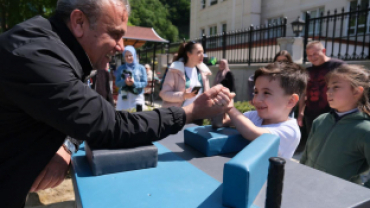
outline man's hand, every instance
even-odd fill
[[[57,186],[61,183],[62,183],[65,177],[68,170],[71,159],[71,155],[67,152],[65,150],[62,145],[57,152],[48,164],[36,179],[32,186],[30,190],[30,192],[35,192],[49,188],[53,188]]]
[[[226,88],[221,85],[218,85],[208,90],[197,98],[192,104],[187,106],[183,108],[186,114],[186,122],[189,123],[194,120],[201,119],[210,118],[215,115],[227,112],[231,109],[233,105],[232,100],[235,96],[235,93],[230,93],[229,89]]]
[[[134,79],[133,81],[132,77],[127,77],[125,80],[126,85],[128,86],[132,86],[134,83]]]

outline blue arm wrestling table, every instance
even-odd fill
[[[76,199],[76,208],[120,208],[124,207],[131,208],[222,208],[222,188],[224,165],[236,154],[227,154],[219,156],[206,157],[191,147],[184,144],[184,134],[182,130],[178,134],[170,136],[158,142],[153,143],[158,147],[158,164],[156,168],[145,169],[98,176],[93,176],[85,155],[84,147],[82,145],[79,151],[72,156],[72,177]],[[282,198],[282,207],[289,208],[311,208],[370,207],[370,190],[360,186],[291,161],[286,161],[284,183]],[[251,208],[264,208],[266,185],[261,189]],[[187,125],[186,128],[195,125]]]

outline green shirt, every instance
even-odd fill
[[[334,112],[323,114],[317,118],[314,122],[307,142],[306,147],[300,162],[301,163],[316,169],[355,183],[361,184],[360,174],[368,170],[370,165],[370,118],[367,114],[360,112],[351,113],[340,118],[340,120]],[[370,180],[365,183],[366,187],[370,188]]]

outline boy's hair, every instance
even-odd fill
[[[365,66],[355,65],[350,65],[344,64],[330,72],[326,75],[326,83],[330,83],[329,82],[332,77],[338,77],[343,78],[349,81],[353,89],[358,87],[360,86],[364,88],[363,94],[361,98],[359,100],[357,105],[359,110],[369,115],[370,117],[370,104],[369,100],[370,94],[369,96],[370,90],[369,91],[370,85],[370,71],[363,67]]]
[[[269,76],[273,80],[277,79],[280,81],[280,85],[283,89],[286,94],[289,95],[295,94],[302,95],[306,88],[307,82],[307,76],[305,68],[297,64],[293,63],[287,63],[275,62],[268,65],[257,70],[256,71],[254,76],[254,80],[256,83],[257,78],[261,76]]]

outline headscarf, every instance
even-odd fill
[[[134,69],[136,65],[137,63],[138,65],[138,60],[136,55],[136,51],[134,47],[132,46],[125,46],[125,49],[123,53],[124,58],[127,51],[131,52],[131,53],[133,56],[133,62],[131,63],[126,63],[127,68],[129,68]]]
[[[223,70],[219,70],[216,75],[213,85],[217,85],[218,84],[223,80],[225,79],[226,74],[230,71],[228,63],[229,62],[225,59],[223,59],[219,62],[223,62],[225,64],[225,68]]]

